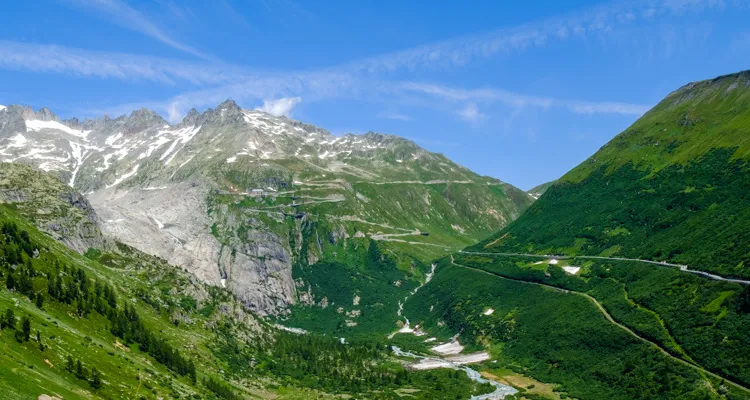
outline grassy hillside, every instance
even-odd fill
[[[670,261],[689,265],[694,268],[737,277],[750,277],[750,238],[747,227],[750,223],[749,193],[750,181],[750,135],[750,71],[687,85],[671,94],[624,132],[616,137],[586,161],[565,175],[517,220],[494,236],[473,247],[485,251],[580,255],[602,255]]]
[[[626,326],[642,337],[655,343],[674,356],[695,364],[750,388],[750,356],[744,349],[749,343],[746,333],[750,326],[750,290],[741,284],[711,280],[669,268],[628,261],[592,260],[575,259],[561,260],[555,264],[540,258],[483,256],[465,254],[454,256],[457,263],[508,278],[547,285],[590,295],[601,303],[616,321]],[[563,271],[563,266],[575,266],[581,268],[574,274]]]
[[[750,398],[750,360],[746,351],[750,321],[750,289],[740,284],[708,279],[671,267],[624,260],[574,258],[582,255],[670,261],[728,276],[749,277],[750,241],[747,228],[750,224],[750,135],[750,73],[745,72],[688,85],[673,93],[581,165],[558,180],[514,222],[496,234],[441,262],[436,277],[405,305],[404,310],[413,323],[421,323],[432,333],[459,334],[463,344],[488,350],[498,358],[498,366],[488,366],[487,372],[511,370],[551,385],[560,397],[596,399]],[[532,254],[564,254],[572,257],[558,260]]]
[[[209,326],[236,318],[238,327],[256,340],[264,340],[258,320],[241,310],[228,294],[210,294],[204,286],[193,284],[185,274],[154,259],[122,247],[122,254],[90,252],[91,259],[82,257],[42,234],[9,209],[3,208],[0,212],[2,231],[2,289],[0,293],[0,307],[4,316],[0,340],[4,349],[0,385],[9,398],[28,398],[44,394],[75,398],[98,397],[105,398],[144,397],[186,398],[192,396],[215,397],[210,389],[201,382],[219,375],[222,367],[211,355],[206,340],[213,335]],[[30,326],[30,336],[18,335],[26,318]],[[99,383],[94,383],[94,375],[98,375]],[[250,387],[233,391],[243,392]]]
[[[667,356],[654,346],[637,338],[608,320],[592,301],[583,296],[535,284],[548,281],[550,286],[575,287],[598,298],[614,318],[637,332],[653,332],[653,337],[663,336],[665,342],[676,338],[672,352],[685,351],[714,370],[743,381],[747,379],[744,356],[746,316],[737,317],[737,286],[719,284],[704,288],[695,282],[699,278],[678,276],[651,276],[649,271],[612,266],[605,279],[594,274],[567,280],[560,267],[549,268],[553,278],[545,278],[544,270],[534,269],[527,260],[512,260],[531,267],[522,268],[514,262],[507,263],[485,258],[456,258],[455,265],[448,258],[442,261],[434,279],[405,304],[405,313],[432,332],[446,330],[460,333],[462,344],[489,350],[499,363],[484,367],[490,372],[505,368],[553,386],[559,396],[586,399],[750,399],[750,393]],[[641,282],[630,282],[634,274],[643,275]],[[660,287],[666,283],[670,284],[669,290]]]

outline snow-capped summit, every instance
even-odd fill
[[[263,111],[242,109],[231,99],[201,113],[191,109],[180,123],[171,125],[158,114],[148,109],[140,109],[113,119],[106,116],[81,122],[76,118],[62,121],[46,107],[35,112],[29,107],[10,106],[0,116],[0,160],[8,162],[16,161],[32,164],[44,170],[58,172],[61,178],[85,192],[137,182],[159,182],[228,167],[244,169],[277,160],[297,159],[304,165],[313,166],[322,173],[327,170],[345,173],[372,181],[385,171],[406,177],[412,172],[409,163],[421,162],[420,173],[442,177],[447,174],[464,173],[463,169],[439,155],[427,152],[412,142],[395,136],[369,132],[363,135],[348,134],[338,138],[322,128],[283,117],[274,116]]]

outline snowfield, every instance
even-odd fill
[[[86,138],[91,131],[76,130],[68,127],[59,122],[55,121],[29,120],[25,121],[27,132],[32,131],[40,131],[49,129],[62,131],[68,134],[83,138]]]

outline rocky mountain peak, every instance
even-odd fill
[[[17,132],[25,131],[26,127],[22,116],[25,110],[24,108],[16,105],[10,105],[0,112],[0,137],[14,134]]]
[[[44,107],[35,113],[35,119],[45,121],[59,121],[59,118],[50,110],[46,107]]]
[[[168,123],[159,115],[153,111],[145,108],[133,111],[130,116],[124,119],[124,134],[130,134],[140,132],[153,127],[168,125]]]
[[[198,125],[198,121],[201,116],[201,112],[200,114],[195,108],[191,108],[181,122],[181,125]]]
[[[200,118],[196,118],[196,122],[200,123],[201,125],[207,123],[215,123],[221,125],[229,125],[242,122],[244,119],[242,109],[237,105],[235,101],[228,99],[217,106],[216,109],[209,109],[202,114]]]
[[[241,110],[234,100],[230,99],[228,99],[218,105],[216,109],[217,110],[230,110],[239,111]]]
[[[77,128],[81,126],[80,120],[76,117],[72,117],[74,118],[63,120],[62,122],[63,124],[72,128]]]
[[[142,108],[137,110],[132,111],[128,118],[133,119],[157,120],[163,121],[163,119],[160,115],[153,111],[146,108]]]

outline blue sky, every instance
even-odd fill
[[[141,107],[149,107],[176,122],[192,107],[203,110],[231,97],[244,108],[260,108],[321,126],[336,134],[376,131],[404,136],[482,174],[493,176],[525,189],[558,177],[585,159],[670,92],[688,82],[750,68],[750,1],[717,0],[553,1],[520,2],[500,1],[455,2],[247,0],[179,1],[163,0],[43,0],[3,3],[4,24],[0,24],[0,104],[25,104],[36,108],[47,106],[63,117],[115,116]]]

